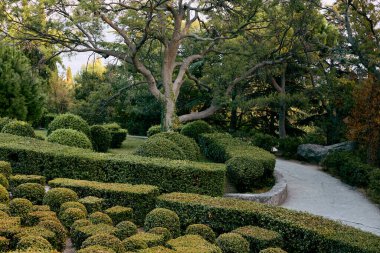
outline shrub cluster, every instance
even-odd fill
[[[55,188],[48,191],[45,195],[43,199],[44,204],[49,206],[53,211],[57,212],[59,211],[62,204],[66,202],[72,201],[76,201],[78,200],[78,196],[76,192],[68,188],[62,188],[64,187],[60,188]]]
[[[30,137],[35,138],[36,136],[34,131],[31,125],[30,126],[27,122],[21,121],[19,121],[15,120],[10,122],[3,127],[1,131],[2,133],[6,133],[14,135],[22,136],[26,137]]]
[[[55,117],[53,121],[49,124],[48,129],[48,135],[49,135],[54,131],[60,129],[70,129],[78,131],[83,133],[87,136],[90,137],[90,128],[87,122],[79,116],[74,114],[66,113],[67,114],[62,114]]]
[[[50,134],[47,139],[50,142],[68,146],[81,148],[86,149],[91,149],[92,147],[91,141],[89,139],[85,134],[76,130],[70,129],[57,129]]]
[[[94,235],[103,233],[112,235],[116,235],[115,234],[117,230],[118,229],[110,225],[104,224],[89,224],[91,225],[86,225],[78,226],[74,229],[73,230],[71,234],[71,238],[76,248],[79,248],[86,239]]]
[[[198,120],[185,124],[181,130],[181,134],[182,134],[191,138],[195,140],[196,141],[198,141],[198,139],[201,134],[210,133],[212,132],[212,127],[206,122],[202,120]]]
[[[136,155],[148,157],[156,157],[165,158],[173,160],[185,160],[186,156],[183,150],[174,142],[166,138],[160,137],[154,137],[156,138],[151,137],[141,145],[138,148],[135,152]]]
[[[212,243],[214,243],[216,238],[215,232],[208,226],[203,224],[193,224],[188,226],[185,233],[188,234],[198,235],[202,237],[206,240]]]
[[[120,148],[123,142],[126,138],[128,132],[126,131],[128,130],[123,129],[116,123],[112,123],[103,125],[103,126],[110,131],[111,137],[111,142],[110,147],[113,148]]]
[[[269,206],[254,202],[222,198],[215,198],[208,196],[183,193],[172,193],[163,195],[158,198],[157,206],[161,208],[167,208],[177,212],[182,225],[185,226],[196,223],[201,223],[208,224],[214,231],[221,232],[228,232],[243,226],[252,225],[272,230],[279,233],[282,236],[284,244],[284,249],[290,252],[314,252],[318,253],[331,252],[344,253],[342,252],[371,253],[379,252],[380,244],[379,236],[343,225],[337,222],[325,219],[321,217],[305,213]]]
[[[111,137],[111,132],[105,127],[101,125],[94,125],[90,127],[92,145],[94,150],[100,152],[107,152],[111,144],[112,136]]]
[[[250,251],[249,245],[248,241],[243,238],[240,234],[232,233],[224,233],[219,236],[216,240],[217,245],[221,248],[223,253],[249,253]]]
[[[155,227],[163,227],[168,229],[174,237],[175,237],[179,236],[180,232],[180,223],[178,215],[174,212],[168,209],[162,208],[156,208],[147,214],[145,220],[144,225],[144,229],[147,231]]]

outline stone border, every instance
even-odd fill
[[[223,196],[226,198],[233,198],[251,201],[268,204],[271,205],[281,205],[286,200],[287,196],[287,183],[282,174],[276,170],[274,172],[276,183],[270,191],[263,193],[259,194],[243,193],[227,193]]]

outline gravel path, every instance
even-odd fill
[[[277,159],[276,165],[276,169],[282,173],[288,184],[288,197],[282,206],[286,208],[297,210],[304,211],[336,220],[351,226],[380,235],[380,208],[368,200],[365,195],[354,188],[343,183],[339,180],[322,171],[320,167],[315,165],[304,164],[296,161],[290,161],[281,159]]]

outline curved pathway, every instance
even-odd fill
[[[288,198],[281,206],[286,208],[303,211],[326,217],[331,219],[340,221],[345,224],[380,235],[380,208],[368,200],[365,195],[354,188],[343,183],[339,180],[322,171],[320,167],[315,165],[303,164],[300,162],[277,159],[276,168],[284,177],[288,184]]]

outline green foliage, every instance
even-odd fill
[[[17,198],[24,198],[29,200],[34,204],[41,204],[44,196],[45,194],[45,188],[41,184],[35,183],[26,183],[18,185],[13,192],[13,196]]]
[[[168,209],[162,208],[156,208],[147,214],[145,220],[144,225],[144,229],[147,231],[155,227],[163,227],[168,229],[174,237],[177,237],[180,233],[180,222],[177,214],[174,212]]]
[[[145,242],[148,247],[152,247],[164,244],[164,236],[157,234],[142,232],[136,234],[131,236],[130,239],[133,240]]]
[[[0,186],[0,204],[3,203],[8,203],[9,201],[9,193],[5,187],[1,185]]]
[[[133,223],[129,221],[122,221],[116,225],[117,230],[115,234],[120,240],[123,240],[137,233],[137,226]]]
[[[70,189],[66,188],[56,188],[49,190],[45,195],[43,199],[43,203],[50,206],[51,210],[58,212],[59,210],[61,205],[66,202],[72,201],[76,201],[78,200],[78,196],[76,192]]]
[[[0,117],[0,132],[2,131],[3,127],[12,121],[13,121],[13,120],[7,117]]]
[[[59,221],[60,220],[42,220],[42,221],[38,223],[38,226],[45,228],[55,233],[56,237],[57,237],[58,249],[61,250],[63,249],[66,243],[67,236],[67,232],[65,228]]]
[[[260,253],[288,253],[285,251],[280,248],[275,248],[271,247],[271,248],[264,249],[259,252]]]
[[[168,139],[160,137],[157,137],[153,138],[148,138],[148,140],[138,147],[138,148],[135,152],[136,155],[148,157],[157,157],[170,159],[175,160],[185,160],[186,156],[183,150],[176,144],[172,141]]]
[[[116,253],[122,253],[124,252],[124,248],[120,240],[116,237],[115,236],[103,233],[104,234],[97,234],[90,237],[85,240],[82,244],[81,248],[83,249],[88,247],[97,245],[102,246],[113,249]]]
[[[208,226],[203,224],[192,224],[187,227],[185,233],[188,234],[194,235],[198,235],[202,237],[206,240],[212,243],[214,243],[216,238],[215,232]]]
[[[6,178],[9,178],[12,173],[12,171],[11,164],[9,162],[5,161],[0,161],[0,174],[2,174],[6,176]]]
[[[370,174],[368,188],[367,192],[368,192],[369,197],[377,203],[380,203],[380,169],[378,168],[374,169],[373,170]]]
[[[115,227],[105,224],[95,224],[97,225],[78,226],[72,231],[71,238],[76,248],[80,248],[80,247],[85,240],[90,237],[97,234],[104,234],[102,233],[113,235],[115,234],[117,230]]]
[[[342,252],[373,253],[377,252],[380,246],[380,242],[378,236],[317,216],[306,213],[266,205],[255,202],[206,196],[202,195],[182,193],[172,193],[159,196],[157,206],[163,208],[170,208],[178,213],[183,226],[196,223],[207,223],[214,231],[221,232],[228,232],[240,227],[249,225],[262,227],[277,232],[282,236],[284,244],[284,249],[290,252],[315,252],[320,253],[329,252],[344,253]]]
[[[123,142],[126,138],[127,132],[128,134],[127,130],[123,129],[121,129],[120,125],[119,125],[116,123],[109,123],[111,124],[106,124],[102,126],[104,127],[110,131],[111,137],[111,142],[110,147],[113,148],[120,148]]]
[[[26,236],[21,238],[19,242],[17,244],[17,249],[20,250],[25,250],[29,248],[47,250],[51,250],[53,249],[51,245],[47,240],[40,236],[36,236],[30,235],[31,236]]]
[[[30,175],[16,174],[18,175],[14,175],[10,176],[10,185],[12,189],[16,188],[18,185],[26,183],[35,183],[39,184],[43,186],[46,184],[46,179],[44,176],[36,175]]]
[[[93,225],[88,219],[81,219],[74,221],[74,222],[71,227],[70,230],[70,235],[73,235],[77,233],[77,229],[81,227],[83,227]]]
[[[102,152],[107,152],[111,144],[111,133],[108,129],[101,125],[94,125],[90,127],[92,145],[95,151]]]
[[[87,211],[86,207],[82,203],[75,201],[71,201],[63,203],[60,207],[60,212],[59,210],[60,215],[64,211],[69,208],[76,208],[81,209],[87,216]]]
[[[93,224],[102,224],[100,223],[111,225],[113,224],[112,219],[106,214],[98,211],[98,212],[91,213],[88,218]]]
[[[169,230],[169,229],[162,227],[153,227],[155,228],[151,228],[148,232],[149,233],[151,233],[163,236],[163,241],[165,242],[173,238],[173,237],[170,231]]]
[[[139,250],[148,248],[148,247],[147,243],[139,238],[129,237],[122,241],[122,243],[126,252],[131,251],[135,252]]]
[[[112,220],[115,225],[123,221],[132,221],[133,219],[133,209],[128,207],[118,206],[114,206],[110,208],[109,208],[104,211]]]
[[[148,137],[150,137],[154,135],[162,132],[162,128],[161,125],[155,125],[153,126],[152,126],[148,129],[146,134],[147,134]]]
[[[9,251],[10,240],[5,237],[1,236],[0,237],[0,248],[2,252],[6,252]]]
[[[186,235],[171,240],[167,242],[167,245],[171,248],[176,252],[178,251],[181,252],[194,252],[213,253],[222,253],[222,251],[216,245],[212,244],[204,239],[200,236],[196,235]]]
[[[89,213],[93,213],[95,212],[102,211],[103,207],[105,203],[105,199],[96,197],[94,196],[88,196],[78,200],[79,202],[85,206]]]
[[[14,120],[16,121],[12,121],[4,126],[1,131],[2,133],[6,133],[20,136],[29,137],[35,138],[36,136],[34,131],[32,127],[26,122],[20,121]]]
[[[6,188],[7,190],[9,187],[9,182],[7,178],[4,176],[6,175],[0,174],[0,185]]]
[[[216,244],[221,248],[223,253],[249,253],[250,251],[249,245],[248,241],[244,239],[241,235],[234,233],[224,233],[226,234],[221,234],[216,240]]]
[[[272,148],[278,146],[278,139],[275,137],[271,135],[263,133],[258,132],[254,132],[252,136],[252,140],[251,141],[252,145],[262,148],[268,151],[271,151]]]
[[[303,144],[303,142],[302,138],[298,137],[287,137],[279,139],[279,150],[282,152],[283,156],[290,158],[294,157],[296,155],[298,146],[302,144]]]
[[[116,253],[115,251],[110,248],[97,245],[93,245],[95,246],[90,246],[79,250],[76,252],[81,253]]]
[[[50,142],[68,146],[81,148],[86,149],[91,149],[92,147],[91,141],[89,139],[84,133],[71,129],[57,129],[59,130],[55,130],[49,135],[47,140]]]
[[[182,134],[189,137],[194,139],[194,140],[198,141],[198,138],[201,134],[208,133],[212,132],[212,127],[206,122],[202,120],[198,120],[186,124],[181,130],[181,134]]]
[[[22,198],[13,198],[9,203],[9,211],[12,216],[18,216],[23,218],[27,216],[27,215],[32,209],[33,204],[29,200]]]
[[[84,120],[79,116],[73,114],[67,113],[66,114],[62,114],[55,117],[53,121],[49,124],[48,129],[48,135],[49,135],[54,131],[60,129],[69,129],[76,130],[83,133],[87,136],[89,137],[90,135],[90,128],[87,122]]]

